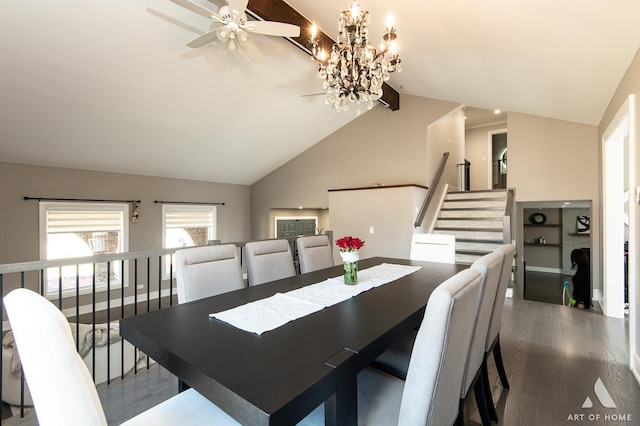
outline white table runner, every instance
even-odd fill
[[[225,311],[208,314],[212,318],[216,318],[236,327],[259,335],[279,327],[289,322],[323,309],[346,300],[372,288],[391,282],[418,271],[421,267],[384,263],[358,272],[358,283],[354,285],[345,285],[342,276],[328,279],[324,281],[284,293],[278,293],[270,297],[245,304]]]

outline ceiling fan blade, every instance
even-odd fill
[[[320,92],[318,93],[312,93],[300,95],[300,97],[312,97],[324,95],[328,94],[325,92]]]
[[[254,65],[261,65],[264,61],[262,55],[253,42],[249,39],[243,44],[245,45],[241,45],[244,52],[250,60]]]
[[[229,0],[228,2],[228,6],[231,11],[235,11],[239,13],[239,14],[243,14],[245,11],[248,4],[248,0]]]
[[[245,30],[261,34],[273,36],[292,37],[299,37],[300,33],[300,28],[295,25],[278,22],[268,21],[249,21],[245,26]]]
[[[218,39],[217,32],[217,28],[216,28],[198,37],[187,44],[187,46],[195,49],[205,45],[213,41]]]
[[[212,11],[189,0],[169,0],[176,4],[207,18],[212,19],[216,14]]]

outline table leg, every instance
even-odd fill
[[[190,389],[190,386],[185,383],[180,379],[178,379],[178,392],[180,393],[189,389]]]
[[[342,358],[339,363],[331,362],[326,363],[336,369],[336,390],[334,394],[325,401],[325,426],[357,426],[358,422],[357,385],[357,373],[356,354],[346,350],[341,353],[339,357],[333,357],[330,361],[335,361],[340,358]]]

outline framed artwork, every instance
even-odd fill
[[[576,232],[580,234],[589,234],[590,232],[590,217],[588,216],[577,216],[577,225]]]

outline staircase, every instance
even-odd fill
[[[510,210],[510,193],[508,189],[460,192],[451,192],[447,194],[439,213],[433,233],[455,235],[456,241],[456,262],[470,264],[482,256],[492,251],[506,242],[511,242],[510,227],[510,217],[506,216]]]

